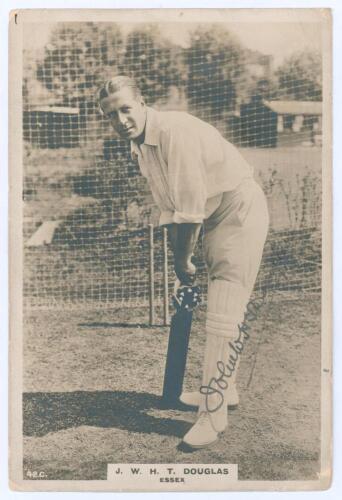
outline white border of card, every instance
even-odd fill
[[[171,491],[283,491],[317,490],[328,489],[332,474],[332,254],[332,19],[330,9],[169,9],[166,16],[165,9],[141,10],[48,10],[20,10],[11,12],[9,47],[9,147],[10,167],[9,171],[10,197],[10,400],[9,416],[10,432],[10,485],[13,490],[23,491]],[[316,480],[290,481],[238,481],[237,464],[108,464],[107,480],[84,481],[80,480],[23,479],[22,392],[23,360],[23,307],[22,286],[23,282],[22,187],[23,172],[22,165],[22,97],[23,27],[30,23],[64,22],[68,21],[91,22],[109,21],[127,23],[138,20],[142,22],[163,22],[167,16],[168,22],[219,22],[228,18],[230,22],[247,22],[252,24],[258,22],[320,22],[322,27],[323,81],[323,145],[322,176],[323,185],[322,222],[322,256],[323,260],[322,275],[321,370],[321,469]],[[160,482],[151,470],[156,470],[158,475],[184,477],[184,469],[191,468],[227,469],[229,473],[222,475],[211,475],[189,474],[185,482]],[[132,477],[132,468],[139,468],[141,475]],[[120,480],[115,472],[120,468]]]

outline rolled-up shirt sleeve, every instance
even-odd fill
[[[193,131],[180,128],[176,130],[169,130],[165,136],[164,147],[167,151],[168,177],[169,190],[171,199],[174,205],[174,212],[170,222],[170,212],[161,214],[160,224],[172,223],[202,223],[205,217],[205,206],[207,199],[207,192],[205,171],[201,156],[200,137]],[[162,222],[163,219],[168,222]]]

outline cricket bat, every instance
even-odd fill
[[[201,302],[199,286],[183,286],[178,283],[175,288],[175,292],[172,298],[176,311],[172,317],[171,322],[168,345],[166,363],[164,375],[163,394],[162,396],[163,404],[168,407],[178,406],[180,404],[179,397],[182,392],[187,356],[188,347],[190,338],[193,310]]]

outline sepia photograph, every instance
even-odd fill
[[[23,491],[180,491],[309,490],[328,489],[331,479],[331,66],[331,13],[329,9],[264,9],[34,10],[12,11],[10,22],[9,72],[10,197],[10,488]]]

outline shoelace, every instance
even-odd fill
[[[203,413],[202,411],[196,423],[198,426],[202,427],[209,422],[211,425],[210,417],[209,413],[204,411]]]
[[[206,411],[202,411],[204,412],[201,412],[195,425],[201,428],[208,423],[210,424],[211,428],[214,432],[218,433],[222,432],[222,430],[218,430],[216,429],[213,421],[211,420],[210,413]]]

